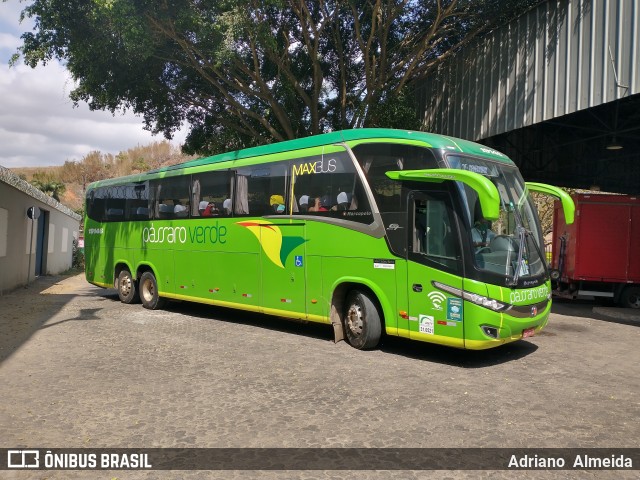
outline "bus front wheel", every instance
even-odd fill
[[[136,287],[136,283],[133,279],[131,273],[125,269],[120,272],[117,279],[117,283],[116,287],[118,292],[118,296],[122,303],[129,304],[137,302],[138,298],[138,292]]]
[[[165,304],[165,300],[159,296],[157,282],[153,272],[147,271],[142,274],[140,281],[140,297],[143,307],[153,310],[161,308]]]
[[[358,290],[354,290],[347,296],[346,307],[344,317],[344,327],[346,336],[350,345],[358,349],[370,349],[376,347],[380,339],[381,333],[381,319],[378,309],[375,304],[367,294]]]

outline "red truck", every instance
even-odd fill
[[[609,298],[617,305],[640,309],[640,196],[600,194],[572,194],[576,207],[574,224],[566,225],[560,204],[557,201],[554,209],[551,274],[555,295],[567,298],[575,298],[579,296],[589,296]]]

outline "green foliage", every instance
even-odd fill
[[[84,270],[85,264],[84,248],[79,248],[78,240],[74,238],[72,244],[72,268],[79,270]]]
[[[20,51],[25,63],[33,67],[56,58],[64,62],[78,84],[70,96],[76,102],[87,102],[91,108],[115,111],[126,107],[142,115],[147,127],[168,137],[186,120],[192,128],[184,150],[190,152],[209,153],[315,134],[330,130],[368,126],[394,126],[411,129],[419,126],[412,90],[415,82],[431,73],[443,61],[480,33],[540,0],[418,0],[414,1],[382,0],[224,0],[213,2],[133,0],[33,0],[24,10],[22,15],[36,19],[36,29],[23,35]]]
[[[90,183],[101,179],[108,178],[107,167],[108,164],[104,155],[97,151],[93,151],[86,155],[82,161],[66,161],[62,167],[61,177],[67,182],[82,185],[82,192],[86,191],[86,186]]]
[[[50,173],[44,172],[36,172],[33,177],[30,183],[35,187],[59,202],[60,200],[60,196],[65,192],[66,188],[65,184],[56,180]]]
[[[138,172],[142,172],[146,171],[150,169],[148,164],[145,160],[144,158],[138,158],[133,161],[132,165],[133,169],[134,170]]]
[[[396,94],[390,95],[371,107],[369,114],[369,119],[366,126],[370,127],[391,128],[414,130],[418,130],[420,126],[420,121],[416,115],[414,95],[409,90],[407,86],[404,89]]]

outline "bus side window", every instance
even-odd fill
[[[451,229],[449,219],[444,202],[439,200],[428,200],[425,210],[427,226],[426,245],[426,249],[424,253],[431,255],[449,257],[453,256]]]
[[[106,193],[106,187],[99,187],[89,192],[87,196],[88,201],[87,212],[88,216],[93,220],[100,222],[105,221]]]
[[[401,183],[393,180],[386,176],[386,171],[410,170],[438,168],[438,163],[431,149],[422,147],[396,144],[377,143],[365,144],[354,146],[353,151],[368,181],[380,212],[399,212],[405,210],[402,200],[402,192]]]
[[[414,237],[413,248],[413,252],[426,254],[427,244],[427,226],[425,202],[417,200],[415,203],[414,214],[414,226],[413,233]]]
[[[106,215],[105,219],[108,221],[122,221],[125,219],[126,197],[127,186],[125,185],[106,187]]]
[[[293,190],[298,199],[299,209],[293,213],[305,214],[310,213],[315,216],[322,217],[334,217],[369,224],[373,221],[372,210],[361,179],[351,158],[345,150],[332,153],[309,157],[298,158],[292,162],[292,174],[295,180]],[[358,214],[350,215],[344,211],[358,211]]]
[[[223,215],[229,215],[230,211],[226,213],[223,207],[225,200],[230,198],[231,194],[231,175],[229,170],[219,170],[193,175],[191,187],[192,217],[209,217]]]
[[[173,177],[167,177],[150,182],[150,199],[149,204],[154,213],[153,217],[157,219],[162,219],[185,218],[189,216],[190,210],[190,176],[175,176]]]
[[[452,268],[456,268],[458,261],[456,253],[457,249],[452,227],[452,215],[445,198],[414,199],[413,246],[411,251],[433,262]]]
[[[236,173],[236,181],[233,206],[234,214],[258,216],[288,213],[289,184],[289,160],[272,163],[240,168]],[[282,205],[281,211],[277,211],[277,204]]]
[[[148,182],[138,182],[125,185],[121,195],[125,202],[124,210],[125,220],[132,221],[148,220],[150,217],[149,213]]]

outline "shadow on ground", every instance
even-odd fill
[[[414,341],[402,338],[383,336],[378,350],[387,354],[403,356],[419,360],[464,368],[482,368],[520,359],[536,351],[538,346],[523,340],[492,349],[478,351],[464,350],[432,344]],[[304,321],[299,321],[268,315],[188,302],[168,302],[164,309],[170,311],[199,318],[238,324],[249,325],[258,328],[333,342],[333,330],[330,325]],[[112,291],[104,296],[115,301],[119,301],[117,293]]]
[[[553,299],[552,311],[553,314],[606,322],[640,327],[640,310],[634,309],[608,306],[596,301],[580,299],[573,300],[561,299]]]
[[[51,318],[77,295],[70,293],[50,294],[42,293],[55,287],[70,276],[55,275],[53,276],[41,276],[27,286],[18,288],[0,297],[0,353],[0,363],[7,359]]]

